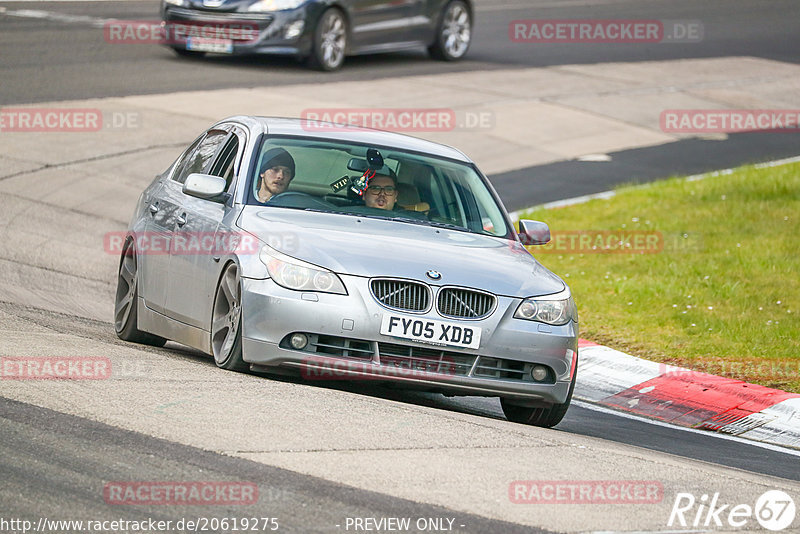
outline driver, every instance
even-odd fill
[[[397,184],[396,179],[392,176],[381,174],[377,174],[369,180],[369,185],[364,194],[364,202],[367,207],[389,210],[393,210],[397,199]]]
[[[262,159],[256,191],[256,199],[261,203],[265,203],[274,196],[286,191],[295,174],[295,162],[291,155],[283,148],[273,148],[266,152]]]

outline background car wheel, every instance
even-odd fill
[[[512,422],[526,424],[548,428],[555,426],[562,420],[570,405],[577,377],[577,371],[576,369],[565,402],[560,404],[554,404],[547,408],[534,408],[519,406],[513,404],[505,398],[501,398],[501,406],[507,419]]]
[[[137,327],[138,280],[136,255],[133,241],[129,239],[125,244],[121,255],[118,276],[118,280],[115,301],[115,314],[114,319],[116,335],[122,340],[162,347],[167,339],[141,331]]]
[[[212,313],[211,342],[214,359],[217,366],[224,369],[236,371],[249,371],[249,365],[242,360],[241,322],[241,289],[238,266],[232,262],[224,271],[217,289]]]
[[[186,58],[201,58],[205,56],[205,52],[199,51],[186,50],[185,48],[171,48],[178,56]]]
[[[339,69],[344,62],[347,45],[347,24],[343,14],[339,9],[331,8],[323,13],[315,29],[311,54],[308,59],[310,67],[326,71],[331,71]]]
[[[436,40],[428,49],[431,56],[436,59],[448,61],[454,61],[462,58],[467,52],[471,43],[472,31],[472,20],[470,12],[466,4],[460,0],[452,0],[445,8],[436,33]]]

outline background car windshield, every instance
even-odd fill
[[[476,170],[470,165],[385,147],[353,144],[327,140],[287,138],[267,138],[262,142],[254,171],[248,184],[247,203],[286,208],[319,210],[353,215],[407,219],[424,224],[442,225],[466,231],[505,237],[510,234],[510,229],[494,197]],[[389,211],[365,206],[362,196],[354,190],[359,179],[368,168],[367,154],[369,149],[378,150],[383,160],[382,174],[386,174],[388,169],[397,176],[397,197],[394,209]],[[282,148],[290,154],[295,164],[295,174],[284,194],[274,196],[264,203],[258,201],[259,175],[266,154],[276,148]]]

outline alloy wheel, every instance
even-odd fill
[[[223,275],[217,290],[212,317],[212,349],[215,360],[218,365],[224,365],[230,358],[239,334],[241,311],[241,293],[238,267],[234,264],[230,264]]]

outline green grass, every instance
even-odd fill
[[[598,253],[530,248],[538,260],[569,283],[579,308],[581,337],[649,359],[800,393],[800,163],[763,169],[743,167],[728,175],[711,176],[695,181],[677,178],[642,187],[622,187],[614,197],[558,209],[536,209],[520,217],[547,222],[553,233],[578,230],[593,235],[598,231],[651,231],[663,241],[663,250],[656,253]]]

